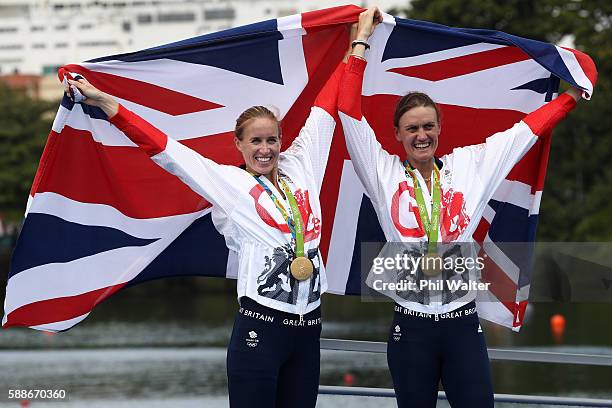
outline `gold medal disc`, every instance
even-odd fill
[[[434,252],[432,253],[428,253],[422,257],[422,270],[424,275],[430,277],[434,277],[440,275],[443,269],[443,260],[441,256]]]
[[[310,278],[314,270],[314,266],[311,260],[307,258],[302,256],[303,257],[298,257],[293,260],[290,265],[290,272],[294,278],[300,281]]]

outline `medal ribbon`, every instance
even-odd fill
[[[300,212],[295,198],[284,179],[279,179],[279,183],[281,186],[289,203],[292,217],[290,217],[280,201],[265,183],[260,180],[259,176],[252,174],[257,181],[264,189],[268,194],[285,220],[296,243],[296,249],[295,253],[296,257],[304,257],[304,237],[303,226]]]
[[[441,205],[441,192],[439,175],[439,171],[435,162],[432,174],[432,182],[433,186],[432,197],[431,221],[428,214],[423,195],[422,189],[411,166],[406,159],[404,163],[407,175],[410,175],[413,181],[415,196],[418,206],[419,213],[421,218],[424,230],[428,237],[428,253],[437,253],[437,245],[440,221]]]
[[[284,191],[290,206],[293,217],[293,222],[294,226],[293,233],[296,243],[296,249],[295,254],[296,258],[304,257],[304,236],[303,225],[300,212],[298,207],[297,202],[293,194],[284,180],[280,179]]]

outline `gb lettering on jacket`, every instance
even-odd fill
[[[280,231],[285,234],[289,234],[290,232],[288,225],[279,212],[269,196],[261,185],[255,184],[249,193],[253,199],[256,211],[261,220],[267,225]],[[309,199],[309,191],[300,189],[292,190],[296,200],[301,217],[304,223],[304,242],[309,242],[319,237],[321,232],[321,228],[320,219],[316,217],[312,210]],[[287,211],[289,206],[284,205]]]
[[[425,237],[425,232],[419,211],[413,186],[411,180],[404,180],[399,183],[397,188],[392,197],[390,212],[391,218],[396,229],[403,237],[418,239]],[[449,187],[441,184],[441,192],[440,235],[441,242],[451,242],[456,240],[467,227],[470,220],[465,207],[464,194]]]

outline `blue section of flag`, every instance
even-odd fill
[[[411,57],[477,43],[481,41],[468,38],[458,37],[449,38],[447,27],[425,22],[396,18],[396,24],[388,40],[383,55],[382,62],[390,59]],[[418,35],[419,41],[407,41],[407,38],[414,37]]]
[[[222,31],[132,53],[116,55],[92,60],[88,62],[99,62],[113,60],[129,62],[145,61],[159,59],[169,59],[196,64],[211,66],[246,75],[279,84],[283,84],[282,74],[278,46],[278,41],[283,38],[282,34],[277,30],[277,20],[268,20],[263,22],[257,23]]]
[[[570,84],[577,86],[576,82],[554,46],[550,44],[517,36],[494,30],[458,28],[427,22],[399,18],[395,17],[396,24],[389,38],[383,54],[382,61],[395,58],[405,58],[481,43],[517,46],[549,71]],[[410,41],[409,38],[419,38],[419,41]]]
[[[26,219],[13,254],[9,277],[27,269],[51,263],[63,263],[110,250],[125,247],[145,246],[158,240],[156,239],[144,239],[135,237],[117,229],[99,226],[89,226],[67,221],[56,216],[38,213],[30,213]]]
[[[209,215],[205,215],[195,221],[137,276],[128,283],[126,288],[142,282],[173,276],[191,276],[198,275],[216,277],[226,277],[226,271],[228,251],[224,239],[216,230]]]
[[[537,225],[538,215],[529,215],[529,211],[526,209],[507,202],[502,202],[494,200],[490,200],[488,205],[493,208],[496,213],[489,230],[489,236],[495,242],[518,242],[533,241],[535,237],[532,232],[536,230],[533,224]]]
[[[502,202],[494,200],[490,200],[489,205],[494,209],[496,214],[491,223],[488,233],[491,239],[495,244],[521,271],[518,284],[519,288],[529,284],[531,280],[531,270],[533,263],[534,240],[538,221],[538,215],[530,215],[528,210],[507,202]]]
[[[108,120],[108,116],[105,114],[101,108],[84,104],[85,103],[79,103],[84,113],[94,119]],[[64,95],[60,103],[63,107],[69,110],[72,110],[75,104],[67,95]]]
[[[387,241],[381,228],[373,206],[369,198],[363,195],[360,209],[355,239],[354,249],[349,276],[347,280],[346,291],[347,295],[361,295],[361,286],[363,281],[361,276],[363,265],[367,260],[362,260],[362,243],[383,243]],[[368,273],[369,269],[363,273]]]
[[[101,108],[84,104],[85,103],[80,103],[82,109],[84,113],[94,119],[108,120],[108,117]]]
[[[516,36],[509,34],[499,32],[499,37],[505,38],[511,43],[521,48],[531,57],[548,70],[572,85],[577,86],[572,76],[564,62],[560,56],[555,46],[547,43]]]
[[[551,74],[549,78],[542,78],[533,80],[511,89],[514,90],[530,90],[541,94],[545,94],[545,101],[551,101],[554,94],[558,93],[560,82],[559,78]]]
[[[548,92],[550,82],[550,78],[541,78],[539,79],[533,80],[519,86],[512,88],[512,90],[530,90],[540,94],[544,94]]]
[[[71,109],[73,108],[75,103],[65,94],[64,95],[60,103],[63,107],[69,110],[73,110]]]

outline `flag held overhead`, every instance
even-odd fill
[[[73,102],[66,95],[61,103],[32,186],[25,221],[14,252],[7,285],[3,327],[23,326],[50,331],[66,330],[83,320],[96,305],[120,289],[153,279],[183,275],[233,277],[232,257],[209,217],[211,204],[151,161],[146,153],[109,122],[102,110]],[[283,145],[288,147],[304,123],[317,94],[344,54],[350,27],[362,9],[351,5],[266,21],[127,54],[105,57],[60,69],[59,77],[78,74],[114,97],[165,134],[219,164],[238,165],[242,161],[232,142],[235,119],[241,112],[252,105],[277,106],[283,119]],[[583,53],[495,31],[462,29],[387,16],[372,37],[363,89],[363,113],[388,151],[399,155],[402,149],[393,139],[391,116],[396,101],[407,91],[419,90],[428,93],[441,107],[445,124],[438,153],[444,154],[459,146],[481,143],[488,135],[508,128],[556,94],[560,78],[582,89],[586,98],[591,96],[598,75],[591,59]],[[358,294],[361,282],[359,251],[361,241],[385,241],[371,205],[350,164],[340,126],[336,128],[321,194],[323,217],[321,250],[327,266],[329,290],[337,294]],[[476,241],[534,241],[550,141],[539,141],[516,166],[491,199],[475,236]],[[480,316],[516,330],[522,325],[530,281],[509,258],[499,265],[499,280],[491,293],[512,293],[515,301],[481,304]]]

